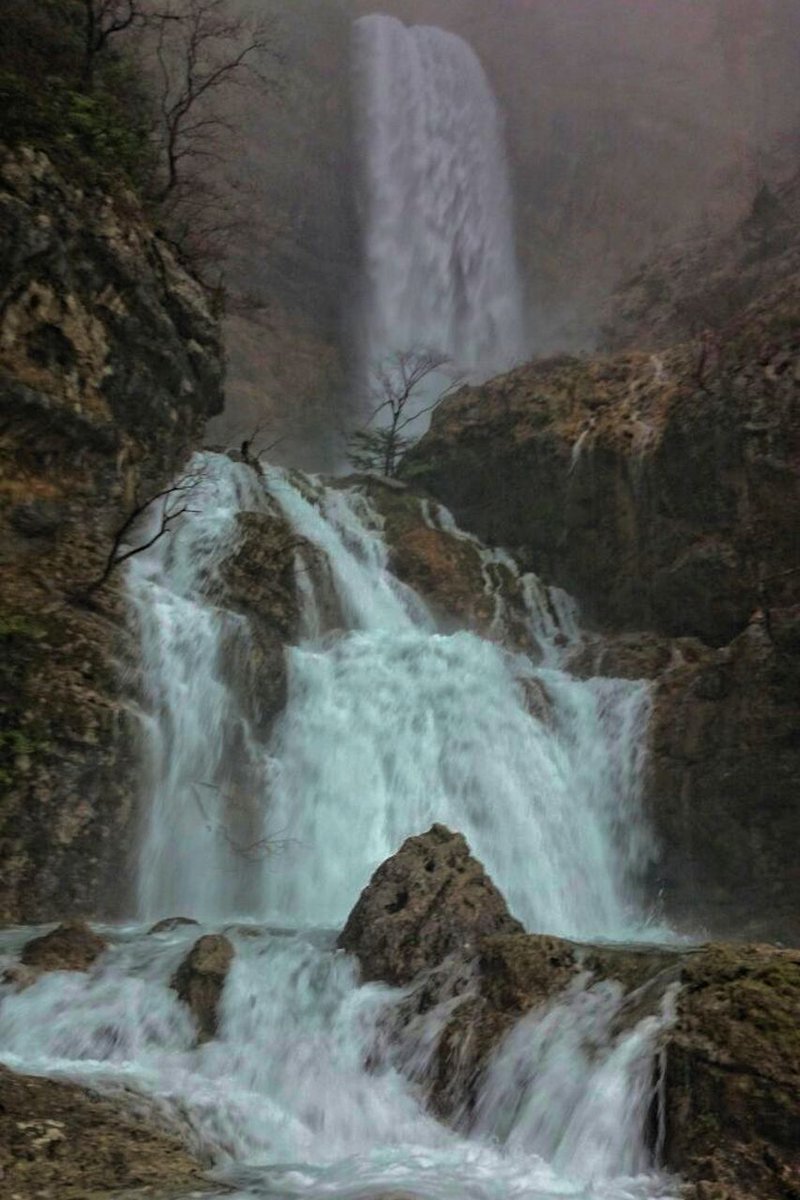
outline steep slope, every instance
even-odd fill
[[[222,408],[222,358],[218,324],[200,287],[147,225],[134,195],[118,187],[112,192],[67,181],[43,154],[24,149],[4,154],[0,168],[0,549],[2,665],[0,669],[0,779],[3,791],[0,843],[0,919],[33,920],[61,911],[94,910],[103,889],[113,880],[115,895],[123,890],[121,867],[134,824],[133,728],[119,681],[129,650],[115,573],[103,589],[91,591],[109,560],[115,535],[136,507],[155,495],[181,466],[207,418]]]

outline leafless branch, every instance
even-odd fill
[[[126,561],[150,548],[170,531],[173,525],[182,517],[193,512],[185,498],[203,482],[204,472],[200,470],[189,475],[184,476],[168,487],[150,496],[144,501],[136,502],[114,534],[111,547],[103,571],[92,581],[73,594],[75,599],[88,600],[107,583],[114,571]],[[143,516],[161,501],[161,510],[156,530],[143,542],[123,550],[127,536]]]

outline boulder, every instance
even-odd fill
[[[204,1043],[216,1035],[219,1019],[219,1006],[228,972],[234,957],[234,949],[231,943],[224,935],[204,935],[195,943],[180,965],[171,982],[171,987],[192,1012],[198,1028],[198,1043]]]
[[[20,959],[23,966],[43,971],[87,971],[101,954],[107,949],[108,943],[85,923],[80,921],[69,921],[60,925],[49,933],[31,940],[23,948]]]
[[[0,1194],[4,1197],[28,1200],[37,1197],[67,1200],[118,1200],[122,1196],[174,1197],[219,1190],[204,1180],[202,1165],[192,1157],[175,1134],[156,1128],[156,1113],[152,1122],[128,1110],[120,1100],[103,1098],[75,1085],[41,1078],[17,1075],[0,1065]]]
[[[398,852],[378,868],[356,904],[339,939],[338,946],[358,956],[364,980],[404,986],[423,970],[436,967],[450,954],[470,955],[479,940],[493,934],[522,933],[522,925],[510,915],[506,903],[478,860],[473,857],[463,836],[436,824],[427,833],[407,839]]]

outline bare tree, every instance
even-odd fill
[[[275,44],[275,20],[270,17],[249,18],[241,16],[228,0],[167,0],[167,7],[157,24],[155,53],[160,74],[158,131],[164,154],[164,177],[155,199],[165,202],[186,179],[188,164],[197,165],[223,157],[222,136],[235,131],[219,103],[220,93],[235,88],[249,86],[271,91],[276,85],[265,70],[266,61],[279,59]]]
[[[291,844],[293,839],[282,838],[276,835],[260,837],[252,841],[243,841],[233,836],[227,826],[209,813],[200,790],[202,788],[214,793],[224,800],[227,808],[234,810],[243,810],[244,804],[223,791],[217,785],[203,782],[190,784],[199,810],[208,831],[220,835],[232,851],[238,855],[250,861],[260,861]]]
[[[115,570],[125,562],[150,548],[166,535],[180,518],[196,510],[190,509],[188,496],[201,485],[205,476],[202,469],[179,478],[175,483],[150,496],[144,501],[137,501],[113,535],[112,544],[102,571],[95,579],[75,593],[74,599],[87,600],[106,584]],[[126,538],[143,516],[160,502],[161,506],[156,527],[143,542],[132,546],[126,544]]]
[[[141,0],[83,0],[84,16],[84,59],[83,82],[87,90],[92,90],[97,59],[106,49],[111,39],[145,19]]]
[[[458,386],[460,379],[455,377],[428,402],[425,398],[426,384],[432,383],[435,376],[443,373],[450,363],[447,357],[431,350],[415,349],[393,353],[376,363],[370,374],[369,397],[374,406],[366,426],[349,437],[349,458],[356,470],[379,470],[388,477],[396,476],[401,459],[414,440],[403,432],[414,423],[437,408]]]

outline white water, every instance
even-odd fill
[[[196,1049],[190,1019],[167,985],[198,928],[149,937],[138,931],[112,931],[113,947],[90,975],[50,974],[19,995],[7,988],[0,1004],[0,1058],[21,1069],[74,1078],[147,1096],[214,1160],[218,1174],[242,1196],[377,1197],[392,1191],[433,1200],[580,1197],[584,1200],[667,1200],[676,1190],[654,1172],[644,1133],[653,1093],[652,1067],[668,1012],[627,1027],[616,1019],[623,1001],[614,986],[581,983],[549,1010],[527,1016],[499,1049],[479,1098],[476,1120],[450,1131],[426,1113],[419,1069],[411,1080],[380,1053],[395,992],[358,984],[354,961],[332,949],[332,928],[340,925],[375,866],[406,837],[440,820],[462,830],[528,927],[587,938],[637,936],[645,926],[636,884],[650,847],[638,808],[647,695],[645,687],[613,680],[574,681],[559,668],[560,642],[578,637],[574,610],[563,596],[552,596],[532,577],[522,580],[540,665],[467,632],[440,634],[420,598],[390,575],[379,519],[363,495],[270,472],[267,493],[248,470],[212,454],[194,465],[204,475],[190,502],[195,511],[130,567],[130,591],[141,632],[147,701],[144,732],[151,801],[140,854],[140,915],[200,915],[218,928],[237,915],[256,923],[250,931],[228,930],[237,954],[225,989],[220,1037]],[[222,570],[241,508],[262,511],[276,504],[318,552],[316,567],[298,553],[306,637],[289,652],[290,702],[268,746],[252,721],[248,678],[236,676],[253,636],[245,619],[222,608]],[[248,863],[231,845],[230,787],[244,778],[250,790],[249,833],[278,831],[286,846],[278,856]],[[517,570],[502,554],[486,552],[483,577],[491,591],[495,569]],[[410,1054],[424,1060],[439,1028],[433,1023]],[[548,696],[544,713],[532,715],[526,698],[532,686]],[[221,783],[199,812],[193,782]],[[439,510],[428,517],[445,528],[450,516]],[[496,625],[507,619],[498,597]]]
[[[191,489],[176,501],[193,511],[146,552],[129,560],[129,591],[140,636],[143,692],[144,794],[146,798],[143,844],[139,858],[138,910],[144,919],[184,910],[201,919],[214,918],[227,911],[252,908],[261,877],[229,846],[228,837],[248,846],[263,836],[263,804],[245,813],[229,797],[263,796],[267,775],[267,757],[246,713],[247,661],[252,652],[252,637],[246,618],[213,604],[220,563],[235,544],[236,513],[266,508],[266,499],[253,472],[242,464],[197,456],[190,468]],[[146,543],[162,521],[160,506],[137,536]],[[230,665],[241,666],[234,680]]]
[[[189,1015],[168,987],[168,980],[197,933],[197,929],[157,937],[122,935],[91,975],[52,973],[19,995],[0,987],[0,1044],[3,1060],[15,1069],[77,1080],[105,1090],[148,1096],[164,1119],[172,1119],[190,1143],[214,1158],[215,1177],[240,1189],[236,1195],[365,1198],[397,1192],[438,1200],[579,1197],[583,1200],[670,1200],[676,1190],[650,1169],[640,1135],[653,1096],[652,1065],[657,1036],[667,1018],[652,1017],[615,1036],[611,1024],[621,1005],[612,985],[576,990],[543,1014],[526,1018],[498,1051],[483,1094],[477,1127],[467,1134],[446,1129],[424,1111],[419,1093],[386,1061],[367,1072],[364,1061],[381,1044],[380,1016],[395,998],[387,988],[357,986],[354,963],[316,939],[268,933],[230,934],[237,952],[224,992],[221,1027],[217,1039],[197,1049]]]
[[[448,356],[462,372],[485,377],[513,365],[525,352],[522,292],[516,260],[508,168],[505,155],[503,123],[488,80],[472,48],[458,36],[435,28],[407,27],[392,17],[374,14],[356,22],[357,93],[364,180],[364,248],[366,281],[361,320],[367,361],[374,362],[391,352],[426,347]]]

